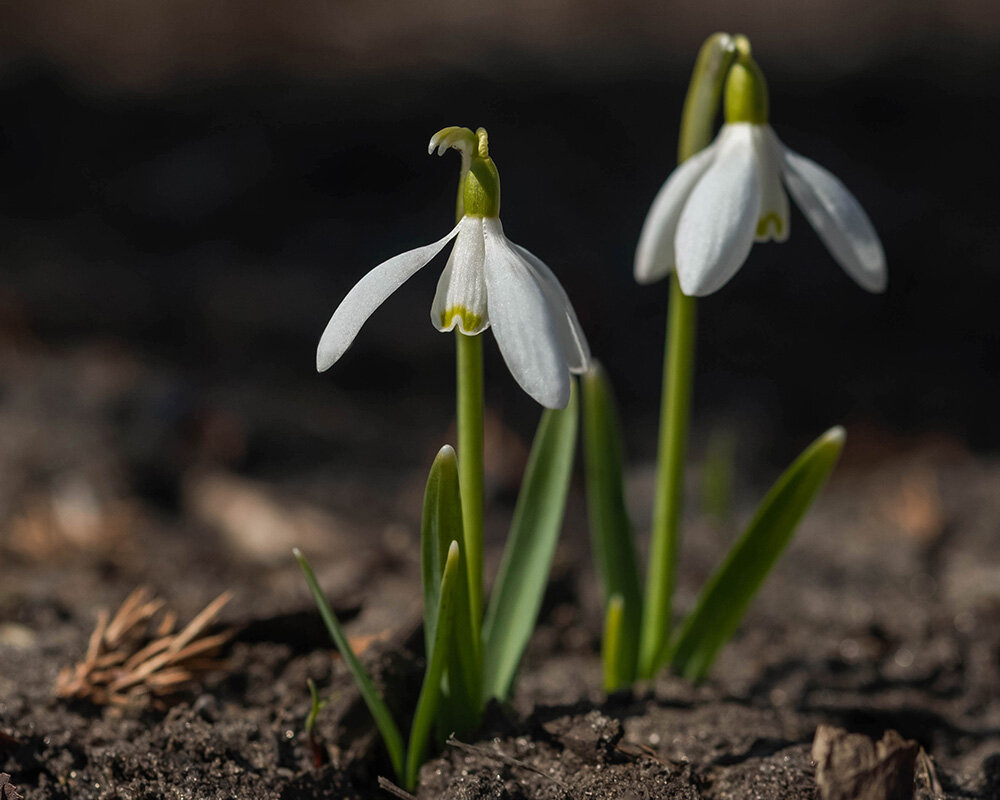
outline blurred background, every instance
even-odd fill
[[[857,194],[883,238],[891,272],[886,295],[868,296],[842,273],[796,209],[789,243],[755,247],[746,267],[725,290],[701,303],[694,452],[719,428],[733,431],[753,482],[766,482],[807,440],[833,423],[849,425],[855,460],[930,434],[962,449],[996,450],[1000,436],[995,414],[1000,378],[995,308],[1000,289],[995,118],[1000,89],[1000,10],[994,0],[782,0],[760,3],[618,1],[481,3],[322,2],[37,0],[0,6],[0,427],[4,452],[0,511],[5,519],[25,513],[25,497],[70,475],[92,474],[90,484],[66,488],[73,514],[93,508],[92,496],[137,497],[163,507],[214,508],[184,493],[191,468],[219,467],[287,485],[327,502],[347,482],[356,514],[382,513],[361,501],[402,486],[400,465],[423,469],[452,424],[453,342],[433,329],[427,318],[439,266],[418,274],[371,319],[349,354],[327,375],[314,373],[315,344],[333,309],[358,278],[387,256],[438,239],[450,226],[459,158],[426,156],[427,137],[445,125],[486,126],[503,182],[503,221],[511,238],[542,256],[560,277],[617,388],[633,462],[653,458],[667,286],[637,287],[630,276],[633,250],[648,204],[675,164],[679,111],[697,47],[716,28],[748,34],[771,85],[773,125],[786,144],[829,168]],[[489,337],[487,394],[500,439],[528,442],[538,411],[507,374]]]

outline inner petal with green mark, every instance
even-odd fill
[[[777,240],[782,239],[785,231],[784,223],[780,216],[775,212],[771,212],[759,218],[756,231],[756,237],[759,239],[766,239],[773,238]]]
[[[485,247],[482,218],[465,217],[446,266],[439,280],[431,311],[431,321],[439,331],[450,331],[457,326],[463,334],[476,334],[488,327],[487,290],[484,275]]]
[[[441,313],[440,325],[443,330],[451,330],[457,325],[462,333],[470,334],[483,330],[483,317],[467,308],[460,306],[453,306]]]
[[[753,139],[755,151],[760,165],[761,199],[758,221],[755,233],[755,240],[759,242],[770,241],[783,242],[787,240],[789,232],[789,207],[787,194],[782,183],[781,172],[781,155],[782,147],[770,126],[753,126]]]

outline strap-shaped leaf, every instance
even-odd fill
[[[416,787],[420,767],[425,757],[430,732],[434,721],[441,692],[441,686],[454,629],[456,597],[459,586],[467,578],[460,559],[458,541],[453,541],[449,548],[443,569],[438,606],[434,611],[437,620],[431,658],[427,662],[424,678],[413,719],[406,759],[405,787],[410,792]]]
[[[461,541],[463,526],[458,465],[454,449],[446,444],[439,452],[432,465],[425,489],[421,533],[422,575],[423,579],[425,644],[427,663],[432,661],[444,564],[452,541]],[[464,551],[460,550],[459,561],[464,578],[457,583],[455,602],[455,628],[458,632],[448,649],[447,678],[438,709],[439,733],[443,740],[453,732],[460,735],[474,727],[478,721],[480,694],[481,654],[476,650],[480,638],[474,635]]]
[[[621,640],[624,634],[623,629],[624,611],[625,605],[621,595],[615,594],[608,600],[605,615],[602,646],[602,661],[604,689],[608,692],[612,692],[633,681],[634,677],[626,679],[621,673],[623,644]]]
[[[583,438],[588,512],[593,552],[602,585],[606,616],[611,613],[611,599],[617,596],[621,605],[617,615],[618,643],[604,641],[605,689],[612,690],[634,681],[636,676],[642,597],[637,561],[625,500],[623,473],[623,452],[619,424],[612,387],[601,365],[595,362],[581,380],[583,405]],[[610,679],[608,668],[613,662],[614,681]]]
[[[344,632],[318,584],[314,573],[301,551],[296,548],[292,551],[305,576],[307,583],[330,635],[361,693],[362,697],[374,719],[387,749],[394,771],[399,779],[404,780],[404,750],[402,736],[389,710],[376,689],[366,671],[355,655]]]
[[[439,733],[443,743],[450,734],[465,735],[477,727],[480,721],[482,686],[482,655],[476,648],[480,639],[472,634],[474,622],[471,615],[467,568],[464,551],[459,548],[459,578],[456,582],[454,603],[455,607],[452,640],[448,648],[446,668],[446,693],[443,697],[438,718],[440,722]]]
[[[731,549],[722,564],[708,581],[676,640],[669,658],[672,668],[689,679],[700,680],[706,677],[719,650],[735,632],[753,597],[791,539],[796,528],[822,487],[836,463],[845,441],[845,430],[838,426],[829,430],[810,445],[779,478],[764,498],[748,528]]]
[[[462,538],[462,517],[456,453],[450,445],[444,445],[436,456],[430,470],[425,488],[422,516],[421,535],[421,561],[424,605],[424,622],[426,658],[430,662],[435,639],[436,611],[439,605],[443,571],[450,543]]]
[[[560,410],[548,410],[544,413],[536,434],[515,510],[507,544],[490,600],[483,628],[483,698],[507,698],[523,653],[536,623],[562,522],[574,457],[578,419],[578,399],[574,384],[567,408]]]

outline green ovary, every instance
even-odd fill
[[[767,236],[768,229],[773,223],[774,231],[774,237],[779,237],[783,234],[784,228],[784,223],[780,216],[775,212],[770,212],[759,219],[757,226],[756,233],[757,237]]]
[[[457,318],[460,329],[464,332],[469,332],[476,331],[481,325],[483,321],[483,317],[473,312],[469,309],[463,306],[452,306],[441,313],[441,324],[443,328],[448,329],[453,325]]]

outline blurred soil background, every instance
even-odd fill
[[[596,690],[597,602],[591,586],[582,492],[574,488],[550,599],[516,707],[520,722],[492,722],[499,746],[548,768],[563,757],[550,718],[598,714],[625,721],[625,741],[654,749],[669,780],[713,798],[760,790],[782,763],[786,796],[813,796],[807,744],[820,721],[877,736],[890,727],[920,742],[939,763],[948,795],[997,797],[1000,570],[997,542],[1000,358],[994,308],[1000,290],[995,112],[1000,95],[1000,12],[994,2],[548,3],[507,4],[87,2],[40,1],[0,5],[0,735],[0,764],[29,797],[368,796],[380,762],[335,665],[288,553],[294,544],[315,555],[323,581],[361,642],[385,654],[409,644],[385,672],[412,678],[418,508],[426,469],[440,444],[452,439],[453,343],[426,319],[441,260],[410,281],[369,321],[352,350],[328,375],[314,373],[315,343],[335,305],[366,270],[395,253],[439,238],[451,223],[458,157],[427,157],[426,139],[444,125],[486,126],[504,185],[502,217],[509,236],[545,258],[563,282],[618,391],[632,469],[630,484],[640,542],[646,534],[667,288],[636,286],[631,277],[632,253],[647,206],[675,163],[677,121],[698,44],[716,28],[748,34],[771,86],[773,126],[785,143],[829,168],[859,196],[885,243],[891,277],[886,295],[867,296],[840,271],[797,210],[788,244],[757,246],[733,283],[700,305],[693,463],[721,436],[736,441],[735,519],[743,519],[780,469],[815,435],[836,422],[849,427],[848,449],[828,494],[721,666],[719,680],[700,694],[669,680],[633,700],[604,703]],[[56,674],[82,657],[99,608],[114,608],[138,584],[149,584],[187,619],[226,588],[236,590],[223,621],[239,628],[229,677],[167,715],[132,710],[125,717],[50,700]],[[487,351],[489,530],[496,559],[539,409],[509,379],[490,336]],[[700,469],[692,469],[684,605],[738,528],[699,516]],[[491,794],[490,762],[437,763],[440,797],[543,797],[546,790],[512,769],[505,794]],[[343,700],[325,713],[325,742],[343,742],[342,766],[313,771],[301,727],[310,675]],[[179,764],[211,790],[168,784]],[[670,763],[693,762],[684,778]]]

